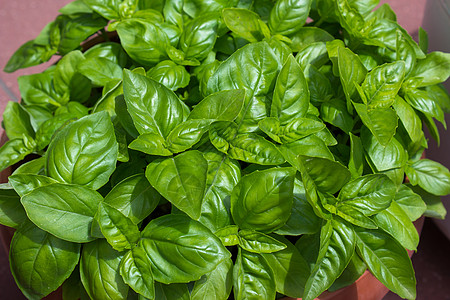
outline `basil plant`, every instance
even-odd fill
[[[422,29],[418,45],[396,21],[396,16],[387,3],[378,7],[378,0],[209,0],[77,0],[60,9],[60,15],[43,29],[39,36],[21,46],[4,67],[7,72],[43,63],[55,55],[61,59],[42,73],[18,77],[22,101],[7,103],[2,122],[9,140],[0,148],[0,170],[13,165],[13,173],[0,189],[0,223],[16,229],[10,248],[11,271],[22,293],[30,299],[40,299],[62,286],[63,299],[275,299],[283,295],[311,300],[327,290],[334,291],[355,282],[367,269],[390,290],[407,299],[416,298],[414,271],[406,249],[416,250],[420,238],[412,222],[424,215],[443,219],[446,212],[439,198],[450,193],[450,171],[430,159],[421,159],[428,143],[422,128],[424,124],[439,143],[436,121],[445,125],[444,113],[450,111],[450,96],[440,84],[450,76],[450,53],[427,52],[427,35]]]

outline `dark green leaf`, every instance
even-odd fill
[[[228,28],[234,33],[239,36],[251,42],[257,42],[262,40],[266,37],[270,37],[270,32],[266,24],[262,21],[260,16],[256,13],[246,9],[236,8],[227,8],[222,11],[222,15],[225,23]]]
[[[412,185],[418,185],[428,192],[432,194],[440,196],[444,196],[450,194],[450,173],[448,169],[442,165],[437,162],[432,161],[427,159],[423,159],[416,162],[411,165],[407,165],[405,172],[408,177]]]
[[[226,300],[230,294],[232,287],[232,271],[233,263],[231,259],[226,259],[217,266],[214,270],[209,273],[205,275],[199,280],[195,282],[193,289],[191,293],[191,299],[194,300],[212,299],[221,300]]]
[[[9,100],[3,113],[3,126],[7,135],[10,140],[15,139],[21,139],[24,134],[30,136],[28,137],[34,138],[35,134],[31,121],[30,115],[24,108],[21,104]]]
[[[239,231],[238,235],[239,239],[239,246],[243,249],[250,252],[257,253],[271,253],[279,251],[284,249],[287,247],[285,244],[270,236],[257,231],[246,229],[242,229],[244,230]]]
[[[21,139],[14,139],[6,142],[0,149],[0,171],[2,171],[6,168],[22,160],[29,154],[33,152],[33,149],[28,147],[25,141]]]
[[[26,220],[27,220],[27,216],[23,207],[20,201],[20,197],[9,184],[0,184],[0,224],[10,227],[16,228]]]
[[[406,185],[402,184],[398,190],[395,197],[395,201],[402,209],[408,216],[411,221],[415,221],[425,213],[427,206],[423,200],[422,200],[421,196],[415,193]]]
[[[218,17],[216,14],[205,14],[195,18],[186,25],[180,37],[180,48],[184,53],[186,59],[195,59],[202,60],[207,57],[207,56],[214,46],[215,41],[217,37]]]

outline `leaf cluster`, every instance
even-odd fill
[[[414,271],[406,250],[416,250],[420,239],[412,222],[423,215],[444,218],[446,212],[438,197],[450,194],[450,171],[439,163],[420,158],[427,147],[423,124],[439,142],[436,120],[445,126],[444,113],[450,111],[450,97],[440,84],[450,76],[450,54],[439,52],[427,53],[426,35],[423,31],[418,45],[396,21],[395,14],[386,3],[377,8],[378,0],[76,0],[60,10],[60,15],[35,39],[24,44],[11,58],[4,70],[9,72],[41,63],[58,54],[60,60],[42,73],[18,77],[22,103],[8,102],[2,121],[9,141],[0,148],[0,170],[16,165],[8,183],[0,185],[0,223],[16,229],[10,251],[11,270],[21,291],[30,299],[41,299],[62,285],[63,299],[275,299],[279,294],[311,300],[327,290],[332,291],[353,283],[367,268],[388,288],[403,298],[412,299],[416,297]],[[97,43],[90,48],[86,47],[92,37]]]

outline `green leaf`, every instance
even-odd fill
[[[373,218],[377,225],[382,229],[388,233],[398,241],[401,245],[407,249],[416,251],[419,241],[419,236],[415,227],[410,220],[408,216],[398,204],[394,201],[392,201],[391,205],[386,209],[375,215]]]
[[[320,110],[321,117],[324,121],[329,123],[343,130],[344,132],[349,133],[352,129],[354,125],[354,121],[352,117],[347,110],[347,107],[344,100],[339,99],[332,99],[331,101],[325,102],[321,105]]]
[[[17,285],[28,299],[40,299],[46,296],[59,287],[70,275],[79,261],[81,245],[61,240],[46,232],[41,230],[30,222],[27,222],[16,231],[11,242],[10,253],[11,271],[15,279]]]
[[[329,292],[333,292],[350,285],[354,283],[357,279],[361,277],[367,269],[366,265],[356,253],[355,253],[344,271],[336,280],[333,284],[328,290]]]
[[[233,283],[234,299],[241,299],[255,300],[260,299],[275,299],[276,293],[276,288],[274,274],[270,266],[269,265],[260,254],[248,252],[239,248],[239,250],[233,270]]]
[[[278,236],[273,236],[279,241],[288,246],[283,250],[267,254],[261,254],[273,271],[277,292],[292,297],[302,297],[305,285],[310,273],[310,267],[294,245],[285,238]]]
[[[424,138],[424,134],[422,130],[422,122],[420,118],[416,113],[412,107],[401,97],[397,96],[396,100],[393,106],[398,116],[406,130],[410,138],[413,143],[418,143]]]
[[[191,295],[192,300],[214,299],[221,300],[226,300],[231,293],[232,285],[232,271],[233,263],[231,259],[226,259],[217,266],[214,270],[207,274],[202,276],[201,279],[195,282]]]
[[[424,214],[424,216],[441,219],[445,219],[447,212],[441,200],[441,197],[431,194],[422,189],[421,187],[408,185],[408,187],[416,193],[422,198],[426,205],[426,210]]]
[[[306,191],[303,183],[299,180],[295,179],[294,183],[293,198],[293,205],[291,213],[289,218],[284,226],[274,232],[281,235],[292,235],[311,234],[317,232],[318,228],[320,228],[320,218],[317,217],[312,207],[308,202],[306,195]]]
[[[356,241],[358,254],[362,257],[372,274],[389,289],[403,298],[412,299],[416,299],[416,282],[412,265],[405,248],[387,234],[380,230],[368,230],[358,229],[356,233]]]
[[[66,55],[57,63],[54,75],[54,83],[55,91],[60,94],[68,94],[71,101],[85,102],[89,98],[91,91],[91,84],[88,79],[78,72],[78,68],[85,59],[83,54],[79,51],[75,50]]]
[[[357,100],[357,92],[354,84],[360,85],[366,77],[367,73],[366,69],[362,63],[358,55],[354,54],[349,48],[338,47],[338,57],[339,75],[346,98],[348,107],[350,107],[350,103]],[[370,78],[372,78],[372,74]]]
[[[360,138],[350,133],[350,146],[351,144],[350,153],[350,157],[348,167],[352,175],[352,178],[356,178],[361,176],[363,174],[364,164],[363,147]]]
[[[306,72],[306,68],[310,65],[313,65],[314,67],[319,68],[329,60],[327,50],[326,43],[322,42],[315,42],[305,47],[300,51],[297,54],[295,58],[303,70],[304,69]]]
[[[113,189],[105,196],[104,203],[105,203],[121,212],[124,215],[132,220],[134,224],[138,224],[144,220],[157,206],[161,198],[159,194],[150,184],[144,175],[145,174],[137,174],[126,178],[113,187]]]
[[[54,90],[52,79],[53,79],[52,73],[51,71],[37,74],[19,76],[17,80],[18,82],[20,92],[23,102],[28,105],[35,105],[33,104],[44,106],[51,108],[57,107],[64,104],[69,100],[68,97],[64,98]]]
[[[140,247],[134,247],[125,254],[121,260],[119,267],[119,271],[125,283],[129,285],[135,292],[145,297],[150,299],[154,299],[155,295],[155,289],[154,284],[153,275],[151,271],[151,262],[145,251]]]
[[[20,197],[22,197],[31,192],[35,189],[39,187],[55,183],[57,183],[57,181],[49,177],[44,176],[40,175],[30,174],[14,174],[8,178],[9,183],[14,187],[14,189]]]
[[[94,239],[90,235],[90,227],[97,209],[98,205],[102,200],[102,196],[98,193],[85,187],[81,186],[57,183],[53,183],[35,189],[31,192],[22,197],[21,201],[26,211],[29,218],[40,228],[64,240],[81,243],[88,242]]]
[[[42,175],[44,174],[45,157],[39,157],[28,162],[21,164],[13,173],[13,175],[25,174]]]
[[[293,52],[298,52],[307,46],[313,43],[318,42],[326,42],[334,40],[334,37],[326,31],[320,28],[316,27],[303,27],[288,37],[293,41],[289,46]]]
[[[338,210],[340,205],[350,206],[360,211],[365,215],[372,215],[382,211],[389,207],[396,194],[396,186],[386,175],[380,174],[371,174],[356,178],[347,183],[341,190],[338,197],[338,202],[337,204]]]
[[[194,59],[203,60],[213,48],[217,37],[218,23],[218,16],[215,14],[205,14],[195,18],[186,25],[180,37],[180,48],[184,53],[186,59]]]
[[[283,157],[274,144],[266,140],[262,137],[256,134],[248,133],[250,134],[240,134],[236,135],[233,139],[228,141],[229,143],[229,147],[228,154],[231,158],[251,163],[254,163],[264,165],[276,165],[281,164],[285,161]]]
[[[414,108],[422,112],[427,116],[431,118],[431,117],[436,119],[439,121],[446,127],[444,117],[444,113],[439,105],[439,102],[435,101],[434,97],[424,90],[414,89],[409,89],[405,94],[405,100]]]
[[[226,61],[222,63],[208,81],[207,90],[208,94],[225,90],[236,89],[245,89],[246,92],[245,97],[244,106],[237,119],[238,121],[240,132],[244,132],[255,131],[258,127],[258,122],[266,116],[266,104],[269,103],[269,95],[271,94],[278,72],[280,63],[269,45],[265,42],[259,42],[247,45],[233,53]]]
[[[287,246],[283,243],[272,237],[264,234],[257,231],[246,229],[242,229],[244,230],[239,231],[238,235],[239,239],[239,244],[244,250],[255,253],[271,253],[279,251],[285,249]]]
[[[450,75],[450,54],[437,51],[427,54],[426,59],[418,60],[416,65],[412,72],[411,71],[410,77],[419,77],[424,78],[419,86],[425,86],[432,85],[446,81]]]
[[[171,152],[176,153],[182,152],[190,148],[198,142],[209,128],[209,126],[212,122],[212,120],[207,120],[197,119],[199,120],[191,119],[193,120],[188,120],[180,124],[171,131],[167,138],[166,143],[167,147]]]
[[[423,159],[416,162],[411,165],[407,165],[405,172],[408,177],[412,185],[418,185],[428,192],[435,195],[440,196],[444,196],[450,194],[450,173],[448,169],[442,165],[437,162],[432,161],[427,159]]]
[[[217,230],[214,234],[223,242],[221,243],[225,246],[234,246],[239,244],[239,239],[238,235],[239,227],[236,225],[229,225]]]
[[[369,131],[363,129],[362,140],[363,146],[368,156],[375,167],[377,171],[383,171],[398,168],[404,167],[406,163],[408,158],[408,154],[401,144],[396,138],[392,138],[389,142],[384,145],[381,144],[375,137],[371,135]]]
[[[76,120],[76,116],[69,113],[65,113],[60,115],[56,115],[50,119],[44,122],[39,128],[36,133],[37,150],[42,150],[49,145],[52,139],[57,132],[65,126]]]
[[[4,225],[9,227],[16,228],[26,220],[27,220],[27,216],[23,207],[20,201],[20,197],[9,184],[0,184],[0,224]]]
[[[163,283],[186,282],[200,279],[202,275],[205,275],[213,270],[224,260],[229,258],[230,254],[222,244],[220,240],[215,236],[205,227],[198,222],[193,220],[186,216],[173,214],[163,216],[153,220],[146,226],[142,233],[142,237],[139,245],[144,249],[152,263],[152,269],[155,280]]]
[[[124,255],[116,251],[103,239],[99,239],[83,246],[83,248],[80,263],[80,270],[81,280],[84,287],[90,298],[95,300],[110,299],[125,299],[127,296],[129,288],[125,283],[119,274],[120,267],[120,263]]]
[[[155,282],[155,299],[162,300],[169,300],[173,299],[182,300],[190,300],[190,296],[189,291],[187,284],[178,284],[180,283],[169,284],[169,285],[157,282]]]
[[[326,240],[321,242],[321,246],[319,252],[319,256],[306,283],[303,299],[307,300],[311,300],[319,296],[324,291],[329,288],[336,279],[340,276],[347,266],[354,253],[356,239],[354,230],[352,228],[337,220],[331,221],[331,232]]]
[[[159,62],[168,58],[166,51],[166,48],[169,44],[169,39],[166,33],[157,25],[141,19],[127,19],[119,22],[116,27],[122,46],[131,58],[146,66]]]
[[[243,229],[251,229],[263,232],[271,232],[283,226],[288,219],[293,203],[293,191],[295,172],[294,168],[274,168],[266,170],[254,172],[243,177],[233,190],[231,197],[231,212],[234,220],[239,227]]]
[[[162,159],[156,160],[149,164],[146,170],[146,176],[151,184],[162,196],[168,200],[179,209],[187,214],[192,218],[198,220],[200,216],[201,212],[202,201],[204,196],[206,185],[208,163],[199,151],[192,150],[183,153],[172,158]],[[195,165],[195,169],[191,168]]]
[[[174,153],[168,149],[164,139],[161,135],[154,133],[145,133],[140,135],[128,145],[128,148],[142,152],[150,155],[165,156],[170,156]]]
[[[8,102],[3,113],[3,126],[7,135],[10,140],[20,138],[22,138],[24,134],[34,138],[35,134],[34,130],[32,126],[31,119],[29,114],[22,105],[16,102],[8,101]]]
[[[47,153],[46,171],[47,175],[59,181],[82,185],[96,190],[108,182],[110,176],[114,171],[118,153],[118,147],[114,133],[114,129],[109,116],[106,112],[101,112],[95,114],[89,115],[71,123],[58,132],[50,144]]]
[[[194,107],[190,114],[189,113],[188,119],[207,119],[219,121],[233,121],[238,115],[242,109],[244,103],[245,95],[245,90],[241,89],[235,90],[226,90],[215,93],[208,96],[196,105]]]
[[[330,212],[334,213],[339,216],[343,219],[352,224],[359,226],[363,228],[373,229],[377,229],[378,228],[377,224],[368,217],[364,215],[365,214],[358,209],[353,206],[349,205],[339,205],[339,203],[336,209],[335,213],[333,208]],[[329,209],[328,206],[327,209]]]
[[[357,103],[353,102],[353,106],[354,106],[363,123],[372,133],[382,146],[386,146],[390,141],[394,135],[396,131],[398,124],[398,120],[396,112],[390,108],[378,108],[370,109],[364,104]]]
[[[240,167],[237,161],[233,160],[218,152],[214,151],[208,151],[203,154],[208,163],[208,169],[205,194],[202,205],[201,215],[199,221],[214,232],[220,228],[230,225],[231,221],[230,205],[230,199],[233,189],[240,179],[241,177],[241,172]]]
[[[93,10],[98,13],[105,18],[111,20],[118,19],[119,17],[119,13],[118,13],[120,1],[116,0],[83,0],[84,3]]]
[[[144,76],[125,70],[124,73],[124,95],[128,110],[136,127],[140,134],[149,133],[159,134],[164,138],[180,123],[186,120],[189,113],[189,108],[171,91],[159,83]]]
[[[156,66],[147,71],[147,77],[151,78],[156,81],[162,84],[169,89],[173,91],[177,90],[177,89],[186,87],[189,83],[190,79],[190,74],[186,70],[184,66],[180,66],[169,60],[159,62]]]
[[[104,86],[111,81],[116,80],[121,80],[123,74],[122,69],[119,65],[112,61],[106,58],[100,57],[92,57],[84,60],[78,65],[78,71],[83,75],[91,80],[94,85],[99,86]]]
[[[118,210],[111,206],[103,202],[98,205],[98,210],[95,216],[95,219],[99,225],[103,235],[111,246],[116,250],[120,252],[126,249],[131,249],[136,244],[140,237],[139,227],[133,223],[131,219],[127,217]]]
[[[4,72],[11,73],[20,69],[38,65],[50,59],[52,55],[56,53],[56,49],[52,49],[51,47],[39,45],[34,42],[34,40],[30,40],[19,47],[10,58],[4,68]]]
[[[27,155],[32,153],[34,149],[30,149],[23,139],[14,139],[6,142],[0,149],[0,171],[2,171],[6,168],[24,159]]]
[[[362,87],[367,98],[368,108],[387,108],[394,104],[396,96],[402,84],[405,74],[405,63],[401,60],[396,62],[382,65],[375,68],[368,73],[362,85]]]
[[[235,8],[227,8],[222,11],[223,20],[228,28],[236,35],[241,37],[250,42],[257,42],[262,40],[266,37],[270,37],[270,32],[266,24],[262,22],[261,18],[258,14],[247,9]]]
[[[332,154],[328,148],[322,140],[318,137],[314,135],[310,135],[294,142],[289,143],[279,146],[280,151],[284,154],[286,150],[293,153],[294,157],[301,155],[314,157],[318,157],[326,159],[333,160],[334,158]]]
[[[270,115],[279,119],[282,125],[288,123],[296,118],[305,117],[309,106],[309,91],[305,77],[301,68],[292,55],[290,55],[283,66],[276,80],[272,102]]]
[[[276,2],[270,13],[269,20],[268,24],[271,31],[275,34],[287,35],[292,34],[299,30],[305,23],[309,13],[311,5],[312,0],[302,0],[298,1],[288,0],[281,0]]]
[[[423,200],[422,200],[421,196],[415,193],[406,185],[402,184],[398,190],[395,197],[395,201],[402,209],[406,214],[409,217],[410,221],[414,221],[421,217],[425,213],[427,206]]]

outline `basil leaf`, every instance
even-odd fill
[[[360,138],[350,133],[350,146],[351,144],[350,153],[350,157],[348,167],[352,175],[352,179],[362,176],[364,167],[364,163],[363,148]]]
[[[89,235],[91,223],[97,210],[98,205],[102,200],[101,195],[94,191],[82,186],[57,183],[53,183],[35,189],[29,193],[22,197],[21,201],[26,211],[29,218],[40,228],[64,240],[81,243],[88,242],[95,239]],[[70,226],[61,226],[61,224],[70,224]]]
[[[352,227],[347,226],[345,223],[336,220],[331,221],[331,232],[326,240],[321,242],[321,247],[319,251],[319,256],[306,283],[303,299],[308,300],[314,299],[331,286],[334,281],[339,277],[347,266],[354,253],[356,240],[355,233]]]
[[[320,114],[323,121],[327,122],[343,130],[344,132],[349,133],[352,129],[354,125],[354,121],[353,118],[348,111],[344,100],[338,99],[332,99],[331,101],[323,103],[320,108]]]
[[[250,42],[257,42],[262,40],[266,37],[270,37],[270,32],[266,24],[262,21],[260,16],[256,13],[246,9],[236,8],[227,8],[222,11],[222,15],[225,23],[228,28],[234,33],[238,36],[242,37]]]
[[[245,97],[245,90],[226,90],[215,93],[208,96],[196,105],[194,107],[190,114],[189,113],[188,119],[207,119],[219,121],[233,121],[237,116],[240,112],[243,106]]]
[[[226,259],[217,266],[214,270],[207,274],[202,276],[201,279],[195,282],[191,295],[191,300],[199,300],[211,298],[211,299],[224,300],[228,299],[229,294],[230,295],[232,287],[232,271],[233,263],[231,259]]]
[[[160,134],[152,133],[145,133],[140,135],[128,145],[128,148],[142,152],[150,155],[165,156],[171,156],[173,153],[167,147],[166,143],[164,139]]]
[[[32,299],[39,299],[45,297],[60,286],[70,275],[78,263],[80,255],[80,245],[73,243],[61,240],[46,232],[41,230],[30,222],[27,222],[16,231],[11,242],[10,254],[11,270],[18,286],[27,298]]]
[[[289,46],[293,52],[298,52],[307,46],[313,43],[318,42],[326,42],[334,40],[334,37],[326,31],[318,27],[302,27],[297,31],[289,36],[292,42]]]
[[[227,226],[222,228],[218,230],[214,233],[221,241],[224,246],[234,246],[239,244],[239,239],[238,235],[239,227],[236,225],[229,225]]]
[[[99,300],[102,299],[123,299],[127,297],[129,288],[125,283],[119,274],[120,267],[120,263],[124,255],[116,251],[103,239],[99,239],[83,246],[83,248],[80,263],[80,275],[83,286],[91,299]]]
[[[109,179],[115,168],[118,152],[118,148],[114,132],[114,129],[109,116],[106,112],[100,112],[82,118],[68,125],[58,132],[50,144],[47,152],[46,173],[51,177],[59,181],[82,185],[93,189],[97,189],[104,185]],[[87,168],[90,172],[86,173]]]
[[[420,77],[423,79],[420,86],[426,86],[435,84],[440,83],[446,81],[450,74],[450,54],[437,51],[427,54],[426,59],[418,60],[416,65],[412,72],[411,71],[410,77]]]
[[[208,163],[199,151],[192,150],[183,153],[172,158],[162,159],[156,160],[149,164],[146,170],[146,176],[151,184],[162,196],[168,200],[179,209],[187,214],[192,218],[198,220],[201,213],[201,208],[206,186],[207,173]],[[191,169],[193,165],[196,166],[195,170]]]
[[[236,299],[274,299],[276,295],[276,289],[273,271],[269,265],[260,254],[248,252],[239,248],[239,250],[233,270],[233,288],[235,300]]]
[[[137,174],[126,178],[113,187],[113,189],[105,196],[104,203],[105,203],[121,212],[124,215],[132,220],[134,224],[138,224],[141,222],[155,209],[159,202],[161,197],[157,191],[150,185],[144,174]]]
[[[52,55],[56,53],[56,50],[49,46],[45,46],[36,44],[34,40],[30,40],[19,47],[14,53],[8,61],[4,68],[4,72],[11,73],[20,69],[38,65],[50,59]]]
[[[396,186],[386,175],[378,174],[370,174],[352,180],[342,187],[338,197],[338,205],[347,205],[359,210],[365,215],[372,215],[382,211],[389,207],[396,194]]]
[[[205,14],[195,18],[186,25],[180,37],[180,48],[184,53],[186,59],[195,59],[202,60],[207,57],[207,56],[214,46],[215,41],[217,37],[218,17],[216,14]]]
[[[281,154],[278,150],[275,145],[256,134],[249,133],[247,134],[240,134],[236,135],[233,139],[229,140],[229,145],[228,154],[231,158],[251,163],[254,163],[264,165],[276,165],[281,164],[285,161]]]
[[[288,219],[293,203],[293,191],[295,172],[294,168],[273,168],[267,170],[254,172],[243,177],[233,190],[231,197],[231,213],[235,222],[240,228],[257,230],[263,232],[271,232],[283,226]]]
[[[241,132],[255,131],[258,127],[258,122],[266,116],[266,104],[279,70],[279,62],[274,53],[266,42],[260,42],[247,45],[233,53],[226,61],[222,63],[210,78],[208,82],[207,89],[208,94],[224,90],[237,89],[246,89],[244,105],[237,119]]]
[[[413,143],[420,142],[424,138],[424,134],[422,130],[422,122],[410,104],[409,104],[401,97],[397,96],[397,97],[393,106],[398,116],[406,130]]]
[[[290,297],[302,297],[305,285],[310,273],[310,268],[306,261],[294,245],[284,238],[279,236],[275,236],[273,237],[287,246],[285,249],[275,252],[262,255],[264,259],[270,266],[273,271],[277,292],[281,293]]]
[[[212,123],[212,120],[203,120],[201,119],[197,120],[188,120],[180,124],[171,131],[167,138],[166,143],[167,147],[171,152],[176,153],[182,152],[190,148],[198,142],[199,142],[203,135],[209,128],[210,123]]]
[[[145,251],[140,247],[134,247],[125,254],[121,260],[119,267],[119,271],[125,283],[129,285],[134,291],[142,295],[147,298],[152,299],[155,297],[155,290],[153,276],[151,270],[151,262]]]
[[[92,57],[84,60],[78,65],[78,71],[83,75],[91,80],[94,85],[100,86],[104,86],[111,81],[116,80],[121,80],[123,75],[122,69],[119,65],[112,61],[106,58],[100,57]]]
[[[366,79],[367,71],[360,59],[358,55],[354,54],[351,50],[341,47],[337,48],[338,53],[337,57],[339,69],[339,74],[342,85],[347,101],[347,107],[351,109],[351,101],[355,101],[357,96],[357,92],[355,87],[355,83],[359,85]],[[371,83],[374,81],[372,78]],[[371,75],[370,78],[375,75]]]
[[[55,91],[52,80],[53,79],[52,72],[47,72],[43,73],[28,75],[18,76],[18,82],[20,93],[22,97],[23,102],[28,105],[38,105],[45,106],[49,108],[54,108],[64,104],[69,100],[68,97],[64,98],[61,96],[64,96]]]
[[[270,115],[279,119],[281,124],[286,124],[293,120],[293,119],[306,116],[309,104],[309,91],[305,77],[301,68],[292,55],[290,55],[283,66],[276,80],[272,102]]]
[[[39,187],[55,183],[59,183],[57,181],[49,177],[44,176],[40,175],[28,174],[14,174],[8,178],[9,183],[14,187],[14,189],[20,197],[22,197],[31,192],[35,189]]]
[[[425,213],[427,206],[423,200],[422,200],[421,196],[415,193],[406,185],[402,184],[398,190],[395,197],[395,201],[409,217],[410,221],[414,221],[421,217]]]
[[[116,29],[123,47],[130,57],[140,63],[147,66],[159,62],[168,58],[166,48],[169,44],[169,39],[166,33],[157,25],[147,21],[133,18],[120,21],[117,25]]]
[[[242,229],[244,230],[239,231],[238,235],[239,239],[239,244],[244,250],[255,253],[270,253],[279,251],[284,249],[287,247],[284,243],[280,242],[274,238],[264,234],[257,231],[246,229]]]
[[[441,200],[441,197],[431,194],[421,188],[422,187],[408,185],[408,187],[414,191],[416,193],[422,198],[426,205],[426,210],[424,214],[424,216],[436,218],[441,219],[445,219],[447,213],[446,209]]]
[[[308,136],[294,142],[288,143],[283,145],[279,147],[283,154],[287,151],[292,153],[296,156],[301,155],[313,157],[318,157],[326,159],[333,160],[334,158],[332,154],[328,148],[322,140],[318,137],[313,135]]]
[[[111,206],[103,202],[98,205],[98,210],[95,216],[94,216],[99,225],[103,235],[111,246],[116,250],[120,252],[126,249],[131,249],[138,241],[140,237],[140,233],[138,227],[133,223],[131,219],[127,217],[118,210]]]
[[[357,229],[356,234],[356,238],[357,252],[363,259],[374,276],[382,283],[391,290],[403,298],[412,299],[416,298],[416,293],[414,271],[406,250],[396,241],[387,234],[380,230],[369,230]]]
[[[190,79],[190,74],[186,70],[184,66],[180,66],[171,61],[161,61],[154,67],[147,71],[147,76],[162,84],[169,89],[173,91],[177,90],[177,89],[186,87],[189,83]]]
[[[391,205],[386,209],[377,214],[373,218],[377,225],[396,239],[401,245],[407,249],[416,251],[419,241],[419,236],[415,227],[410,220],[408,216],[398,204],[394,201],[392,201]]]
[[[344,271],[336,280],[333,284],[328,290],[329,292],[333,292],[352,284],[359,278],[364,274],[367,269],[366,265],[356,253],[352,257],[349,263]]]
[[[169,284],[169,285],[157,282],[155,282],[155,299],[162,300],[169,300],[174,299],[185,300],[189,300],[190,298],[189,290],[187,284],[179,284],[175,283],[173,284]]]
[[[428,192],[435,195],[442,196],[450,194],[450,173],[448,169],[440,164],[436,162],[427,159],[423,159],[416,162],[411,165],[407,165],[405,171],[412,185],[418,185]]]
[[[32,153],[34,149],[30,149],[26,143],[23,139],[13,139],[6,142],[0,149],[0,171],[2,171],[8,167],[24,159],[27,155]]]
[[[16,228],[26,220],[27,220],[27,216],[23,207],[20,201],[20,196],[16,193],[12,187],[7,184],[0,184],[0,224],[4,225],[9,227]]]
[[[119,17],[118,11],[119,9],[119,3],[121,3],[117,0],[100,0],[102,1],[94,0],[83,0],[86,5],[93,10],[101,15],[105,18],[111,20],[118,19]]]
[[[293,1],[291,0],[281,0],[276,2],[270,13],[268,25],[271,30],[274,34],[288,35],[294,33],[300,29],[305,23],[310,10],[311,4],[312,1],[308,0]]]
[[[125,70],[124,73],[124,95],[128,110],[136,127],[140,134],[149,133],[158,134],[165,138],[179,123],[185,121],[189,112],[189,108],[171,91],[159,83],[141,75]]]
[[[405,93],[405,100],[414,108],[422,112],[427,116],[431,118],[435,118],[439,121],[446,126],[444,119],[444,113],[439,105],[429,93],[423,90],[415,89],[409,90]]]
[[[145,228],[142,233],[142,237],[139,244],[144,249],[152,263],[152,269],[155,280],[163,283],[186,282],[199,279],[204,275],[212,271],[224,260],[229,258],[230,254],[222,244],[220,240],[215,236],[205,227],[198,222],[193,220],[186,216],[180,215],[166,215],[151,221]]]
[[[28,113],[21,104],[16,102],[8,101],[3,114],[3,126],[7,135],[10,140],[14,139],[21,138],[24,134],[34,138],[35,134],[33,127],[32,127],[30,115]]]

